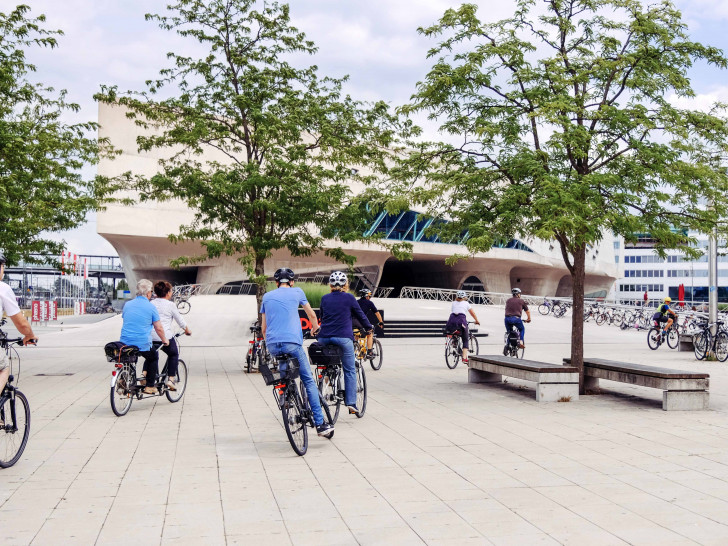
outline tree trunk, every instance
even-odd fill
[[[573,291],[572,295],[573,301],[572,327],[571,344],[571,365],[575,367],[579,370],[579,391],[580,395],[585,394],[584,383],[583,349],[584,309],[585,257],[586,259],[586,247],[582,246],[573,253],[573,262],[572,281]]]
[[[255,273],[257,286],[256,289],[256,296],[259,325],[261,319],[260,310],[264,293],[265,295],[267,281],[265,275],[265,257],[262,255],[256,254],[255,261]]]

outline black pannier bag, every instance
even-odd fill
[[[315,342],[309,346],[308,352],[311,363],[317,366],[330,366],[341,362],[341,349],[335,345],[325,345]]]
[[[127,345],[119,341],[116,341],[105,344],[104,351],[108,362],[127,363],[136,362],[139,349],[133,345]]]

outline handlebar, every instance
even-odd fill
[[[0,343],[7,344],[17,344],[21,346],[28,345],[36,345],[39,339],[35,338],[29,339],[25,344],[23,336],[17,338],[0,338]]]

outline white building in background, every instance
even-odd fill
[[[658,257],[654,249],[654,242],[649,235],[639,236],[637,244],[625,244],[622,238],[614,238],[615,263],[619,268],[619,278],[610,294],[620,301],[642,300],[646,291],[650,299],[661,299],[668,296],[677,302],[681,283],[685,291],[685,302],[707,302],[709,293],[708,250],[709,241],[707,235],[690,232],[697,240],[694,247],[703,251],[703,256],[692,260],[685,257],[681,250],[669,250],[665,258]],[[718,260],[718,294],[720,302],[728,302],[728,255],[719,255]],[[725,254],[725,244],[721,243],[722,252]]]
[[[395,296],[403,285],[455,289],[477,289],[492,292],[509,292],[512,287],[520,287],[526,294],[567,297],[571,295],[571,277],[564,264],[558,245],[548,241],[529,239],[507,241],[500,246],[450,266],[444,263],[453,254],[468,254],[464,242],[469,234],[464,233],[456,240],[444,241],[427,233],[427,227],[438,220],[424,218],[412,210],[396,215],[382,214],[371,223],[367,234],[381,234],[387,241],[409,241],[413,248],[413,261],[398,261],[379,245],[356,242],[343,245],[344,251],[357,257],[355,271],[361,282],[370,287],[393,287]],[[202,247],[195,243],[172,244],[168,237],[193,218],[193,212],[181,200],[163,203],[147,202],[131,206],[111,205],[98,213],[97,231],[112,244],[120,256],[129,285],[133,286],[138,278],[164,279],[177,283],[208,283],[220,286],[244,281],[247,277],[236,256],[219,258],[176,270],[170,267],[170,261],[181,256],[203,254]],[[136,140],[142,129],[126,117],[124,109],[103,104],[99,105],[99,138],[107,138],[122,154],[113,160],[101,159],[98,168],[99,174],[113,176],[129,172],[150,177],[157,172],[162,151],[139,152]],[[605,296],[618,276],[612,243],[606,237],[599,245],[589,248],[586,265],[585,292],[593,296]],[[346,267],[321,253],[293,259],[287,251],[276,251],[266,262],[266,272],[270,277],[278,267],[290,266],[301,276],[310,277]],[[217,151],[210,148],[207,158],[221,162],[230,161]],[[353,192],[362,187],[355,177],[351,180]]]

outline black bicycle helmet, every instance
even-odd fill
[[[279,268],[274,274],[274,278],[277,283],[288,283],[295,280],[295,276],[294,271],[289,268]]]

